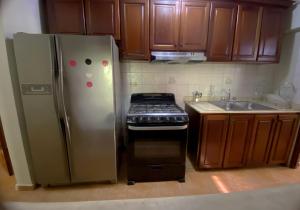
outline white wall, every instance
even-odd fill
[[[195,64],[189,64],[185,65],[181,64],[153,64],[146,62],[124,62],[121,64],[121,68],[123,75],[123,80],[125,100],[125,111],[127,111],[129,103],[129,98],[132,93],[141,92],[171,92],[175,93],[177,103],[183,107],[184,105],[183,100],[185,96],[191,96],[193,91],[198,90],[203,93],[204,97],[210,95],[210,87],[213,87],[215,91],[214,95],[217,96],[224,95],[224,91],[221,90],[230,88],[232,92],[232,96],[254,97],[256,91],[264,93],[272,92],[273,73],[273,69],[259,70],[259,65],[253,64],[213,64],[209,63]]]
[[[12,35],[17,32],[40,33],[41,33],[41,26],[39,6],[39,0],[2,0],[1,5],[1,12],[3,20],[4,33],[6,38],[12,38]]]
[[[294,29],[300,27],[300,8],[299,4],[300,6],[300,1],[298,0],[297,3],[298,3],[295,9],[293,10],[292,14],[291,29]]]
[[[13,34],[17,32],[40,33],[41,29],[39,7],[39,0],[2,0],[0,6],[0,58],[1,62],[0,81],[0,114],[6,139],[16,179],[16,186],[32,186],[33,182],[30,173],[29,166],[25,150],[26,146],[23,141],[24,137],[24,128],[21,121],[19,119],[17,114],[20,106],[18,98],[14,98],[14,93],[16,94],[18,90],[15,85],[16,81],[12,76],[16,74],[15,71],[13,61],[14,62],[12,45],[9,39],[12,38]]]
[[[281,86],[287,83],[292,83],[295,87],[296,92],[294,97],[292,100],[292,105],[295,107],[300,107],[300,4],[296,4],[298,5],[291,11],[291,30],[284,34],[282,46],[281,57],[279,64],[269,65],[264,65],[260,66],[260,70],[270,70],[270,69],[274,70],[274,74],[273,91],[274,93],[278,94]]]

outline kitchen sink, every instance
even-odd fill
[[[246,101],[215,101],[210,103],[218,107],[228,111],[257,111],[270,110],[274,110],[276,109],[267,106],[252,102]]]

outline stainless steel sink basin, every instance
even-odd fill
[[[267,106],[256,103],[251,102],[247,101],[216,101],[212,102],[209,102],[212,104],[227,111],[257,111],[270,110],[274,110],[276,109]]]

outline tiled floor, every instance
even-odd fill
[[[128,186],[123,174],[120,175],[120,180],[118,184],[94,184],[45,188],[39,188],[33,191],[15,191],[15,181],[14,177],[8,177],[2,156],[0,153],[0,201],[22,201],[43,202],[66,201],[84,201],[93,200],[116,199],[142,198],[149,197],[177,196],[182,195],[208,194],[215,193],[223,193],[256,189],[264,188],[294,183],[300,183],[300,168],[296,169],[292,169],[281,167],[254,169],[225,170],[217,171],[195,171],[189,163],[187,168],[186,179],[186,183],[179,183],[175,181],[165,182],[143,183],[139,183],[133,186]]]

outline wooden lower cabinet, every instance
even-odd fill
[[[294,141],[295,140],[298,126],[298,115],[296,114],[291,114],[289,115],[279,115],[276,127],[276,130],[272,145],[271,151],[270,153],[269,164],[287,164],[291,148]]]
[[[188,145],[188,154],[195,167],[199,169],[215,169],[226,168],[249,167],[257,167],[270,165],[287,164],[290,156],[292,147],[297,137],[299,124],[299,114],[200,114],[187,105],[185,109],[189,116],[190,121]]]
[[[223,159],[226,140],[227,131],[228,129],[229,115],[204,115],[203,118],[202,136],[200,140],[201,144],[200,161],[199,168],[222,168]]]
[[[256,115],[255,117],[254,124],[252,132],[250,144],[248,157],[247,164],[249,166],[260,166],[267,165],[268,161],[268,158],[276,126],[276,122],[277,116],[276,114],[272,115]]]
[[[254,115],[232,115],[231,117],[230,115],[229,127],[226,145],[224,158],[223,167],[226,168],[242,167],[245,165],[247,152],[251,135],[252,125],[254,117]]]

